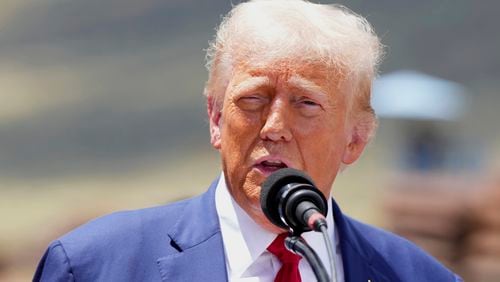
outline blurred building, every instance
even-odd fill
[[[465,87],[457,83],[414,71],[403,70],[390,73],[382,76],[374,82],[372,103],[376,113],[383,121],[392,120],[398,122],[393,129],[396,133],[395,139],[397,150],[394,155],[398,157],[396,161],[399,168],[421,171],[438,170],[446,170],[461,167],[465,164],[471,164],[477,162],[468,160],[467,148],[463,148],[460,132],[460,121],[466,110],[466,94]]]
[[[467,99],[465,88],[457,83],[412,71],[399,71],[382,76],[374,83],[373,94],[373,105],[382,122],[392,121],[392,143],[393,177],[389,180],[383,202],[385,223],[388,228],[421,246],[443,263],[471,281],[499,281],[500,277],[500,188],[499,182],[495,184],[481,180],[476,172],[483,164],[481,149],[463,140],[466,136],[460,132],[464,126],[460,126],[466,109]]]

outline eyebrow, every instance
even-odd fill
[[[288,83],[291,87],[299,89],[317,96],[320,97],[325,97],[327,96],[323,89],[318,85],[312,81],[304,78],[301,76],[297,75],[293,75],[288,79]]]
[[[245,92],[256,89],[260,87],[267,86],[271,85],[271,82],[269,78],[264,76],[254,76],[244,80],[235,87],[235,92],[238,93]]]

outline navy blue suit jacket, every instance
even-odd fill
[[[215,206],[215,192],[216,182],[214,182],[206,193],[194,198],[159,207],[133,211],[118,212],[92,221],[63,236],[51,244],[41,260],[34,276],[34,281],[187,281],[227,281],[225,258],[222,238]],[[379,229],[361,223],[343,215],[335,202],[333,208],[335,223],[338,229],[345,276],[347,282],[412,281],[461,281],[461,279],[407,240]]]

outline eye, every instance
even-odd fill
[[[319,104],[313,101],[309,100],[305,100],[301,101],[301,103],[307,106],[319,106]]]
[[[306,116],[307,117],[312,117],[317,115],[320,114],[323,109],[323,108],[320,103],[312,99],[304,97],[301,97],[296,103],[297,107],[302,115]]]
[[[254,94],[256,95],[245,95],[241,97],[238,98],[236,103],[242,110],[249,111],[256,111],[260,109],[267,103],[268,99],[258,94]]]
[[[321,108],[321,104],[318,102],[312,99],[305,97],[301,97],[295,102],[301,107],[309,107],[313,108],[318,107],[316,108]]]

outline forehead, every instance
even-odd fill
[[[309,87],[319,86],[323,88],[338,88],[343,79],[338,72],[319,61],[306,61],[298,59],[286,59],[272,60],[258,59],[254,60],[251,59],[247,60],[240,60],[236,62],[233,74],[233,79],[239,81],[245,80],[251,77],[267,78],[267,83],[270,84],[278,82],[285,82],[291,86],[298,85]],[[261,78],[260,82],[264,82]]]

